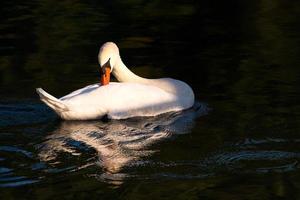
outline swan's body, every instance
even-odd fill
[[[110,118],[115,119],[121,119],[139,116],[153,116],[167,112],[183,110],[192,107],[194,103],[194,95],[192,89],[185,83],[181,81],[169,78],[155,79],[146,79],[138,76],[133,73],[125,66],[120,58],[117,46],[113,43],[109,42],[104,44],[100,50],[99,55],[99,59],[100,65],[109,62],[113,74],[120,82],[113,82],[103,86],[100,84],[94,84],[75,91],[59,99],[57,99],[40,88],[37,91],[42,101],[50,107],[62,118],[68,120],[84,120],[101,118],[106,115]]]

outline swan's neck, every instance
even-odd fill
[[[119,59],[118,60],[115,65],[113,69],[113,74],[119,82],[127,82],[144,83],[148,83],[149,81],[149,79],[143,78],[139,76],[138,76],[128,69],[122,61],[123,60]]]
[[[192,89],[185,83],[184,82],[168,78],[152,79],[143,78],[135,74],[127,68],[120,58],[118,59],[113,68],[112,74],[113,72],[113,74],[119,82],[127,82],[145,84],[157,87],[163,90],[168,93],[176,95],[176,97],[186,98],[190,99],[194,99],[194,95]]]

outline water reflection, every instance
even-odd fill
[[[150,146],[168,138],[175,134],[182,134],[190,132],[196,117],[206,114],[208,109],[205,104],[196,103],[193,108],[183,112],[173,113],[169,113],[155,117],[147,118],[137,118],[128,120],[103,122],[99,121],[80,122],[78,121],[65,121],[47,137],[45,142],[41,146],[39,154],[40,159],[54,165],[60,162],[60,154],[67,153],[73,156],[81,155],[86,150],[93,149],[96,153],[96,164],[101,167],[104,172],[100,177],[109,181],[115,184],[120,184],[122,179],[126,177],[126,174],[122,173],[122,169],[135,164],[143,162],[143,158],[150,156],[156,151]],[[90,164],[84,163],[79,169]],[[93,154],[88,160],[92,159],[95,155]]]

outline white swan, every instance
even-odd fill
[[[116,44],[112,42],[106,42],[100,49],[98,57],[102,72],[101,79],[101,83],[90,85],[78,90],[58,99],[45,92],[42,88],[35,89],[39,95],[41,100],[56,112],[62,119],[69,120],[88,120],[101,118],[106,115],[109,119],[123,119],[138,116],[153,116],[172,111],[177,111],[187,109],[193,106],[194,102],[194,94],[190,86],[181,81],[169,78],[153,79],[148,79],[137,76],[125,66],[120,57],[119,50]],[[111,72],[120,82],[109,82]]]

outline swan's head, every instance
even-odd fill
[[[112,42],[105,42],[101,47],[99,51],[98,58],[99,63],[101,68],[101,85],[106,85],[109,83],[110,79],[110,73],[112,72],[115,65],[118,59],[120,59],[119,50],[116,44]]]

